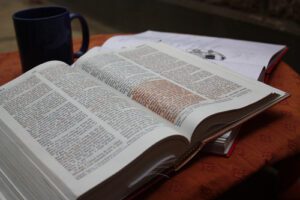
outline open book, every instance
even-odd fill
[[[287,47],[285,45],[264,43],[258,42],[224,38],[206,36],[185,34],[154,31],[149,30],[141,33],[130,35],[125,35],[115,36],[109,39],[103,44],[101,48],[113,50],[117,50],[125,47],[136,46],[148,42],[158,42],[167,44],[184,51],[225,67],[231,70],[253,79],[262,81],[272,70],[281,59],[287,51]]]
[[[153,31],[149,30],[138,34],[114,36],[109,39],[100,47],[100,51],[105,49],[116,50],[132,46],[136,46],[150,41],[151,42],[164,43],[189,53],[225,67],[231,70],[255,80],[266,81],[274,68],[279,62],[288,49],[285,45],[273,44],[224,38],[195,35],[176,33]],[[232,152],[235,139],[239,132],[240,127],[228,132],[205,146],[204,151],[216,154],[229,156]]]
[[[38,66],[0,88],[0,187],[3,196],[12,196],[16,199],[38,200],[43,199],[99,199],[119,199],[127,196],[167,169],[176,171],[187,162],[207,143],[249,119],[288,96],[286,93],[261,83],[239,75],[215,64],[165,45],[149,43],[124,50],[100,53],[92,50],[82,57],[71,67],[61,62],[51,61]]]

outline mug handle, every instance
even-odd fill
[[[88,26],[86,21],[80,14],[76,13],[71,13],[69,14],[70,20],[76,19],[76,17],[79,21],[81,25],[82,33],[82,44],[79,51],[75,52],[74,55],[75,58],[79,58],[81,56],[88,50],[89,42],[89,31]]]

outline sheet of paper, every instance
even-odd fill
[[[284,45],[280,45],[263,43],[221,38],[183,34],[152,31],[147,31],[139,34],[123,36],[116,36],[111,38],[104,44],[102,49],[109,49],[113,50],[140,44],[144,43],[145,41],[162,42],[170,45],[182,50],[203,58],[215,63],[221,65],[246,76],[257,80],[264,67],[268,66],[268,64],[273,55],[284,48]]]
[[[6,200],[6,199],[2,193],[1,192],[0,190],[0,200]]]

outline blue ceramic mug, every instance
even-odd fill
[[[52,6],[50,7],[41,7],[28,9],[16,12],[13,16],[13,18],[16,35],[23,71],[24,72],[46,61],[53,60],[60,60],[69,64],[73,63],[73,59],[79,57],[87,51],[89,43],[89,31],[86,20],[80,15],[75,13],[71,13],[65,8]],[[80,21],[82,32],[82,44],[80,50],[77,52],[73,53],[71,22],[71,21],[76,18]]]

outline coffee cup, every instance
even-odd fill
[[[13,19],[22,67],[23,73],[42,63],[51,60],[59,60],[71,65],[74,59],[79,57],[85,53],[88,49],[89,41],[89,29],[86,20],[79,14],[70,12],[64,7],[51,6],[49,7],[44,7],[32,8],[16,12],[13,16]],[[78,19],[81,25],[82,33],[82,42],[80,50],[76,52],[73,52],[72,36],[71,21],[74,19]]]

